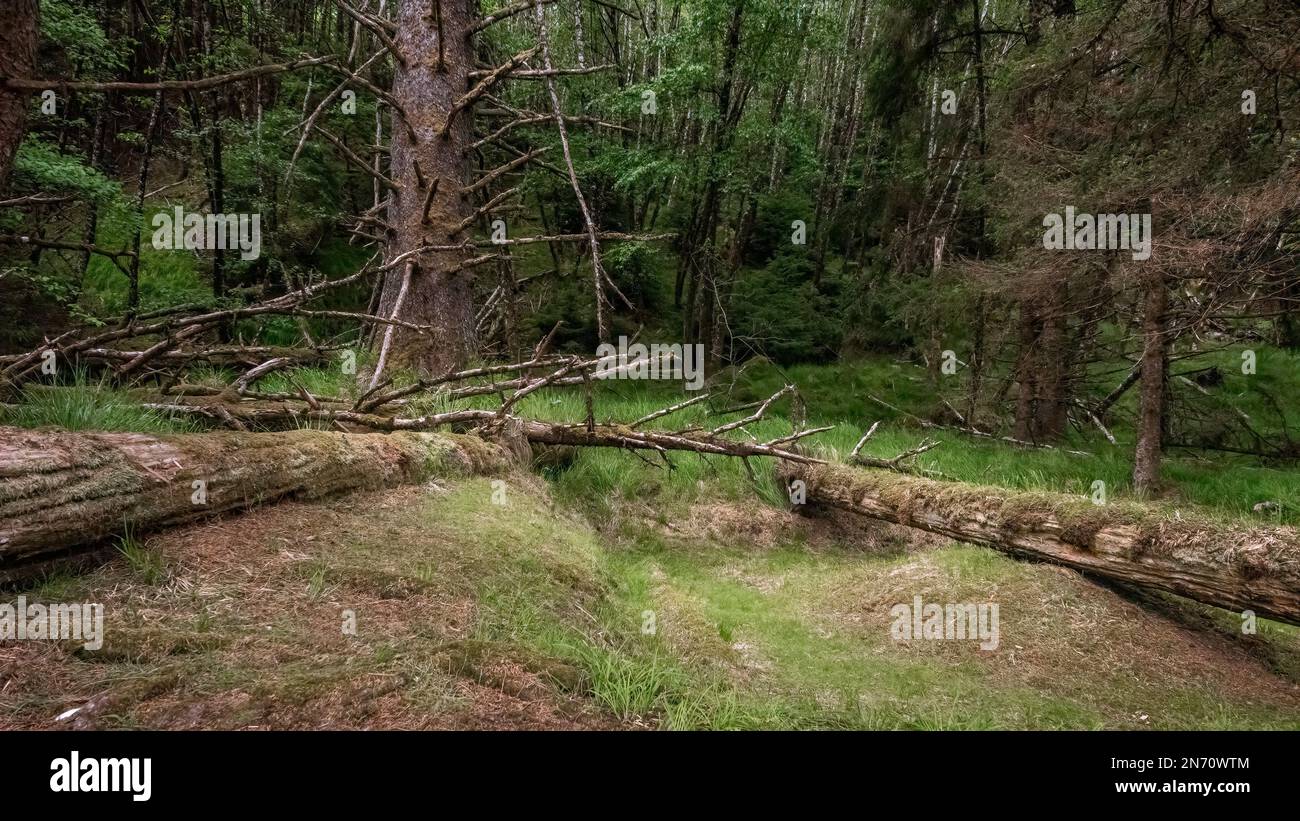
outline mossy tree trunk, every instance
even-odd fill
[[[808,501],[1015,554],[1053,562],[1121,582],[1168,591],[1215,606],[1300,624],[1300,535],[1294,528],[1236,526],[1184,516],[1175,517],[1157,509],[1132,503],[1097,506],[1085,498],[937,481],[880,470],[784,463],[780,471],[785,481],[804,480]]]
[[[310,430],[263,433],[218,432],[164,436],[129,433],[86,433],[42,432],[0,427],[0,581],[19,577],[51,558],[100,543],[129,529],[141,532],[222,512],[239,510],[286,497],[314,498],[352,490],[392,485],[438,475],[497,472],[512,462],[507,450],[476,437],[431,433],[349,434]]]
[[[0,77],[29,78],[33,76],[38,42],[38,0],[10,0],[3,7],[4,24],[0,26]],[[27,110],[31,102],[31,93],[21,90],[10,91],[0,86],[0,194],[5,191],[15,156],[24,136]]]

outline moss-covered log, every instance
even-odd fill
[[[1085,498],[938,481],[885,471],[826,465],[781,464],[783,479],[805,481],[807,501],[1033,558],[1049,561],[1119,581],[1162,590],[1235,611],[1253,610],[1257,615],[1300,625],[1300,532],[1293,528],[1228,524],[1159,508],[1124,502],[1098,506]]]
[[[45,432],[0,427],[0,581],[21,577],[34,567],[101,542],[128,529],[141,532],[217,513],[236,510],[287,497],[317,497],[353,490],[421,480],[434,475],[494,472],[505,468],[512,458],[504,448],[472,436],[434,433],[348,434],[310,430],[263,433],[220,432],[174,435]]]

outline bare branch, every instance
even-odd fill
[[[372,165],[354,152],[339,138],[322,127],[316,130],[339,149],[347,160],[377,180],[383,185],[391,190],[400,190],[403,186],[375,169]]]
[[[266,65],[221,75],[191,80],[169,80],[153,82],[98,82],[45,79],[0,78],[0,86],[13,90],[36,92],[57,88],[67,92],[98,92],[149,93],[173,91],[202,91],[253,78],[319,65],[328,65],[337,59],[333,54],[321,57],[306,58],[286,63]]]
[[[461,189],[462,196],[466,196],[489,185],[498,178],[513,171],[549,149],[545,147],[531,150],[512,161],[490,171],[478,180]]]
[[[394,325],[390,324],[385,330],[378,361],[368,387],[374,389],[378,383],[384,371],[394,332]],[[391,312],[391,319],[397,320],[406,297],[414,268],[416,264],[414,258],[406,262],[402,282]]]
[[[430,225],[430,209],[439,189],[441,177],[434,179],[427,191],[425,197],[422,207],[422,212],[421,223],[425,225]]]
[[[556,2],[556,0],[523,0],[489,15],[470,27],[468,35],[472,36],[501,21],[528,10],[536,3],[545,4]]]
[[[391,37],[390,32],[396,32],[396,26],[388,21],[384,21],[358,11],[342,0],[334,0],[337,6],[356,21],[370,30],[382,42],[385,47],[403,67],[407,67],[407,60]]]
[[[519,187],[514,187],[500,193],[478,208],[458,224],[452,233],[452,237],[461,233],[471,226],[481,217],[489,213],[507,199],[519,192]]]
[[[876,421],[866,432],[856,444],[850,455],[850,459],[857,457],[861,450],[868,440],[872,437],[879,427],[881,421]]]
[[[540,46],[536,46],[517,54],[505,63],[489,72],[469,91],[454,102],[438,132],[438,136],[446,137],[457,115],[472,105],[492,88],[500,79],[504,75],[512,71],[519,65],[536,54]]]
[[[509,73],[510,79],[543,79],[548,77],[567,76],[577,76],[590,74],[617,68],[613,63],[594,66],[569,68],[534,69],[514,70]],[[489,76],[495,71],[476,70],[469,73],[469,78],[473,80]]]
[[[671,414],[708,399],[711,395],[706,393],[688,400],[654,412],[640,418],[629,425],[630,429],[636,429],[642,425],[654,420]]]
[[[762,403],[753,414],[740,420],[725,424],[714,429],[710,435],[714,436],[760,421],[767,410],[778,399],[795,391],[795,387],[789,383]]]

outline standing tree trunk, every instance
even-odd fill
[[[37,0],[12,0],[4,9],[5,22],[0,28],[0,77],[28,78],[33,75],[38,42],[39,13]],[[26,114],[30,97],[29,92],[22,90],[10,90],[0,87],[0,193],[5,190],[16,153],[24,135]]]
[[[1149,279],[1146,290],[1143,322],[1144,346],[1141,362],[1141,389],[1137,444],[1135,454],[1133,479],[1135,492],[1142,497],[1150,497],[1159,490],[1164,423],[1167,338],[1165,323],[1168,299],[1168,292],[1162,275],[1157,271]]]
[[[1069,376],[1073,354],[1067,343],[1067,305],[1066,282],[1054,282],[1043,306],[1041,331],[1037,344],[1037,390],[1033,442],[1058,440],[1064,433],[1068,424]]]
[[[222,92],[214,91],[209,94],[211,119],[209,184],[211,213],[224,214],[225,185],[224,172],[222,122],[222,102],[226,95]],[[210,252],[212,256],[212,290],[214,297],[219,299],[225,296],[226,289],[225,274],[225,254],[221,248],[213,248]],[[210,60],[213,55],[218,10],[214,3],[208,6],[202,32],[204,54]],[[223,341],[228,335],[223,327],[222,333]]]
[[[402,0],[398,9],[395,42],[404,62],[397,63],[391,92],[403,111],[392,111],[390,176],[400,187],[389,192],[388,223],[392,226],[386,255],[391,259],[426,246],[452,246],[468,239],[461,225],[473,210],[459,190],[466,184],[473,122],[469,110],[457,111],[454,104],[468,89],[473,60],[469,33],[475,17],[470,0]],[[442,373],[466,361],[477,348],[470,273],[458,269],[469,253],[459,249],[416,253],[408,287],[401,301],[407,266],[398,265],[388,271],[382,291],[380,315],[392,317],[397,308],[403,321],[432,327],[425,335],[402,329],[378,335],[391,366],[409,367],[424,373]]]
[[[1014,437],[1023,441],[1031,441],[1034,435],[1035,394],[1037,390],[1035,345],[1039,335],[1039,322],[1036,308],[1028,299],[1022,299],[1019,306],[1018,360],[1015,369],[1018,388],[1014,420]]]

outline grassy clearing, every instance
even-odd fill
[[[828,366],[796,366],[783,371],[759,361],[741,371],[731,382],[712,387],[714,399],[652,423],[651,428],[712,427],[740,418],[750,411],[722,414],[714,412],[768,397],[788,380],[799,386],[808,408],[807,426],[836,425],[835,429],[804,441],[809,453],[833,460],[845,459],[863,432],[877,420],[883,423],[862,452],[889,459],[929,437],[942,443],[912,463],[953,480],[1028,490],[1088,495],[1096,481],[1104,481],[1110,498],[1126,498],[1131,492],[1132,448],[1123,425],[1114,428],[1121,444],[1112,446],[1096,432],[1072,433],[1059,449],[1034,449],[948,431],[919,428],[908,418],[866,399],[870,394],[884,399],[908,414],[927,415],[935,398],[920,367],[883,358]],[[567,498],[608,514],[610,500],[666,493],[674,497],[697,498],[706,483],[709,492],[737,499],[755,494],[772,504],[783,504],[783,493],[761,474],[756,489],[740,461],[688,455],[672,456],[674,470],[662,470],[615,452],[583,451],[569,469],[557,475],[558,491]],[[1259,522],[1300,524],[1296,487],[1300,485],[1300,466],[1285,462],[1270,464],[1249,456],[1176,450],[1166,454],[1167,503],[1201,507],[1211,514]],[[595,409],[599,421],[634,419],[680,400],[686,395],[668,384],[627,381],[598,384]],[[585,410],[580,394],[553,392],[524,400],[520,412],[555,421],[582,420]],[[1282,384],[1288,378],[1300,381],[1300,360],[1279,352],[1261,365],[1259,386]],[[745,429],[760,440],[790,433],[790,399],[775,403],[768,419]],[[1258,390],[1246,407],[1270,403]],[[1277,509],[1254,512],[1260,502],[1273,502]],[[1086,450],[1092,455],[1077,455],[1070,450]]]
[[[1272,704],[1261,704],[1258,692],[1246,695],[1225,671],[1199,660],[1193,665],[1159,641],[1139,635],[1145,616],[1074,576],[1016,563],[990,551],[953,545],[925,555],[870,559],[847,549],[819,552],[797,544],[760,552],[741,546],[669,545],[644,535],[636,549],[619,557],[625,589],[636,591],[638,605],[657,612],[666,643],[700,670],[721,671],[734,687],[724,703],[740,707],[726,712],[755,726],[947,729],[1155,727],[1298,727],[1300,721],[1283,685],[1273,688]],[[963,642],[894,642],[889,635],[891,605],[910,600],[917,591],[928,601],[998,601],[1002,608],[1002,646],[990,653]],[[1147,627],[1160,639],[1174,640],[1177,630],[1166,623]],[[702,692],[720,692],[707,677]],[[1216,653],[1232,653],[1226,639]],[[1180,665],[1194,667],[1184,676],[1177,671]]]

